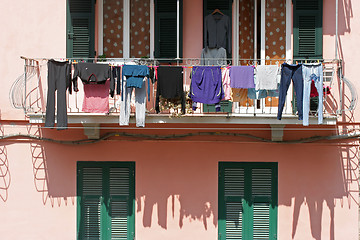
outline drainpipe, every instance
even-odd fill
[[[336,6],[336,27],[335,31],[336,29],[335,38],[335,59],[339,58],[338,57],[338,0],[336,0],[336,4],[335,2]]]

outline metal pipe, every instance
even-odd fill
[[[339,58],[338,57],[338,9],[339,11],[338,6],[338,0],[336,0],[336,25],[335,23],[336,28],[335,31],[336,29],[335,38],[335,59]]]

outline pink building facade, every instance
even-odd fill
[[[0,15],[2,34],[0,45],[2,85],[0,121],[1,125],[0,164],[0,211],[3,220],[0,229],[0,239],[222,239],[359,239],[359,145],[358,141],[359,111],[356,107],[358,83],[356,58],[360,53],[356,45],[360,38],[360,2],[353,0],[309,0],[302,4],[294,0],[246,0],[220,1],[223,5],[218,6],[215,1],[174,1],[174,5],[167,8],[166,1],[105,0],[89,1],[20,1],[7,2]],[[324,97],[324,124],[318,124],[317,114],[310,116],[310,126],[304,126],[295,113],[293,92],[289,90],[282,121],[276,119],[278,97],[233,103],[229,112],[209,113],[200,103],[197,111],[179,117],[173,110],[165,110],[157,115],[154,110],[154,84],[148,101],[145,128],[135,127],[135,116],[131,114],[129,126],[118,126],[120,94],[110,99],[110,106],[116,109],[108,114],[82,112],[83,91],[67,95],[68,129],[58,130],[44,126],[47,94],[47,63],[49,59],[77,61],[103,58],[111,64],[121,64],[143,58],[162,60],[156,64],[184,66],[184,90],[189,90],[191,66],[198,65],[203,45],[204,16],[216,7],[231,18],[231,50],[228,54],[229,65],[279,65],[285,61],[309,63],[321,63],[324,68],[324,84],[331,92]],[[76,18],[88,20],[89,13],[93,14],[86,26],[91,30],[88,38],[90,56],[80,58],[74,49],[79,36],[72,32],[77,26],[68,24]],[[314,29],[314,39],[320,29],[321,38],[314,41],[314,52],[301,52],[301,30],[306,33]],[[299,27],[302,11],[312,12],[314,6],[320,14],[321,25]],[[160,44],[168,36],[166,31],[175,33],[173,57],[167,56]],[[173,9],[175,14],[169,18],[175,25],[164,31],[158,26],[168,13]]]

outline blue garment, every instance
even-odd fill
[[[259,90],[255,90],[255,88],[249,88],[248,91],[248,98],[251,99],[260,99],[268,97],[279,97],[279,90],[265,90],[263,89]]]
[[[122,69],[122,78],[124,82],[124,77],[126,77],[126,87],[130,88],[128,87],[142,88],[144,79],[146,76],[148,79],[148,101],[150,101],[150,84],[149,73],[149,69],[147,66],[139,65],[124,65]],[[123,95],[122,93],[122,97],[123,99]]]
[[[216,104],[220,102],[224,97],[224,93],[222,85],[222,81],[221,68],[220,66],[194,66],[192,70],[192,77],[189,95],[194,102],[199,102],[207,104]]]
[[[316,64],[303,64],[302,70],[304,82],[303,108],[303,125],[308,127],[309,123],[310,100],[311,84],[313,80],[319,96],[318,111],[318,124],[322,124],[323,122],[323,70],[322,65],[323,64],[320,63]]]
[[[303,119],[303,85],[302,65],[300,64],[291,64],[283,63],[281,67],[281,77],[279,91],[279,99],[277,119],[281,120],[283,110],[287,93],[291,80],[293,81],[294,88],[296,95],[298,115],[298,119],[301,120]]]

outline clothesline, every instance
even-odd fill
[[[340,63],[341,59],[278,59],[250,59],[252,58],[233,60],[235,59],[218,59],[219,63],[227,62],[226,64],[210,65],[200,65],[201,58],[180,58],[164,59],[166,58],[159,59],[153,58],[155,59],[147,58],[149,59],[141,58],[78,58],[28,58],[21,55],[21,59],[28,61],[47,61],[51,59],[59,61],[69,61],[76,64],[78,62],[94,61],[94,63],[104,64],[108,64],[111,66],[121,66],[125,65],[129,63],[140,65],[147,65],[151,67],[164,66],[182,66],[185,68],[191,68],[194,66],[217,66],[228,67],[241,65],[244,66],[271,65],[279,65],[283,63],[292,63],[296,64],[303,63],[316,63],[331,64]],[[202,59],[205,60],[210,60],[208,59]]]

